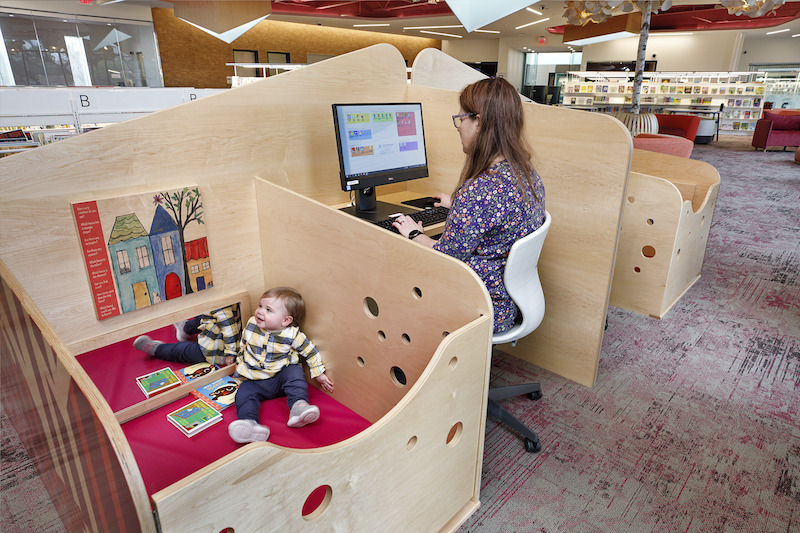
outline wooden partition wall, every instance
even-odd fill
[[[630,135],[621,123],[610,116],[533,103],[523,103],[525,110],[525,129],[534,154],[534,160],[546,189],[546,208],[554,218],[539,260],[539,272],[546,300],[544,321],[533,333],[519,341],[515,347],[504,345],[504,351],[587,386],[592,386],[596,378],[622,215],[623,203],[631,161],[632,145]],[[458,94],[463,87],[479,78],[474,70],[434,49],[427,49],[419,54],[412,67],[412,84],[409,91],[410,98],[420,100],[432,110],[425,114],[425,131],[430,149],[441,156],[434,157],[430,180],[409,183],[409,188],[428,194],[440,191],[451,192],[463,162],[463,154],[451,145],[458,135],[449,116],[458,112]]]
[[[422,193],[452,190],[464,159],[450,116],[457,111],[457,92],[407,84],[404,60],[392,46],[379,45],[222,93],[0,160],[0,273],[3,279],[2,364],[4,384],[13,381],[18,395],[3,394],[3,404],[49,476],[48,488],[72,531],[156,530],[150,506],[157,508],[164,532],[233,526],[243,532],[269,521],[279,530],[327,531],[325,521],[301,518],[295,507],[277,516],[315,482],[333,487],[334,496],[324,514],[348,530],[368,530],[370,525],[415,525],[414,529],[454,530],[478,505],[491,329],[491,307],[484,286],[466,265],[327,207],[346,203],[349,195],[340,190],[331,103],[422,101],[431,172],[430,179],[395,185],[379,193],[407,188]],[[147,494],[134,458],[114,414],[74,357],[242,297],[256,303],[266,286],[296,284],[310,304],[305,330],[325,351],[337,388],[334,397],[375,423],[368,430],[333,447],[299,453],[267,444],[250,444],[155,495]],[[519,343],[513,353],[590,386],[595,379],[622,200],[630,159],[630,138],[617,122],[581,112],[530,105],[525,107],[529,133],[547,191],[547,207],[554,219],[539,268],[547,298],[547,317],[535,334]],[[194,186],[202,191],[215,287],[98,322],[69,204],[80,201]],[[275,500],[258,491],[244,499],[235,487],[262,487],[272,475],[294,488]],[[213,497],[213,513],[192,522],[185,507],[204,498]],[[312,473],[333,464],[328,479]],[[381,312],[373,313],[366,298],[373,298]],[[264,515],[243,512],[264,505]]]

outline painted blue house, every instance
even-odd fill
[[[160,204],[156,209],[150,231],[150,243],[153,254],[153,261],[159,286],[159,300],[168,300],[185,294],[184,279],[184,259],[181,245],[178,225]]]
[[[159,287],[155,269],[152,259],[153,255],[148,235],[135,213],[117,216],[108,243],[113,272],[123,313],[151,305],[154,301],[151,293],[159,291]]]

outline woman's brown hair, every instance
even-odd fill
[[[486,171],[497,156],[503,156],[508,163],[517,179],[520,191],[530,191],[538,199],[533,189],[532,179],[535,173],[531,159],[531,150],[523,135],[524,116],[520,95],[509,82],[501,78],[490,78],[481,80],[465,87],[460,94],[460,104],[463,111],[480,115],[480,127],[474,142],[468,151],[456,191],[466,182]]]

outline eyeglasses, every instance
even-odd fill
[[[457,114],[452,116],[453,121],[455,128],[459,128],[464,118],[473,118],[477,116],[477,113],[463,113]]]

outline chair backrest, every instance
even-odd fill
[[[515,242],[510,250],[504,273],[504,283],[507,291],[519,309],[519,315],[515,324],[510,330],[493,335],[493,344],[512,342],[529,334],[539,326],[544,316],[545,302],[542,288],[538,273],[538,262],[544,241],[551,223],[551,215],[546,211],[544,223],[537,230]]]

